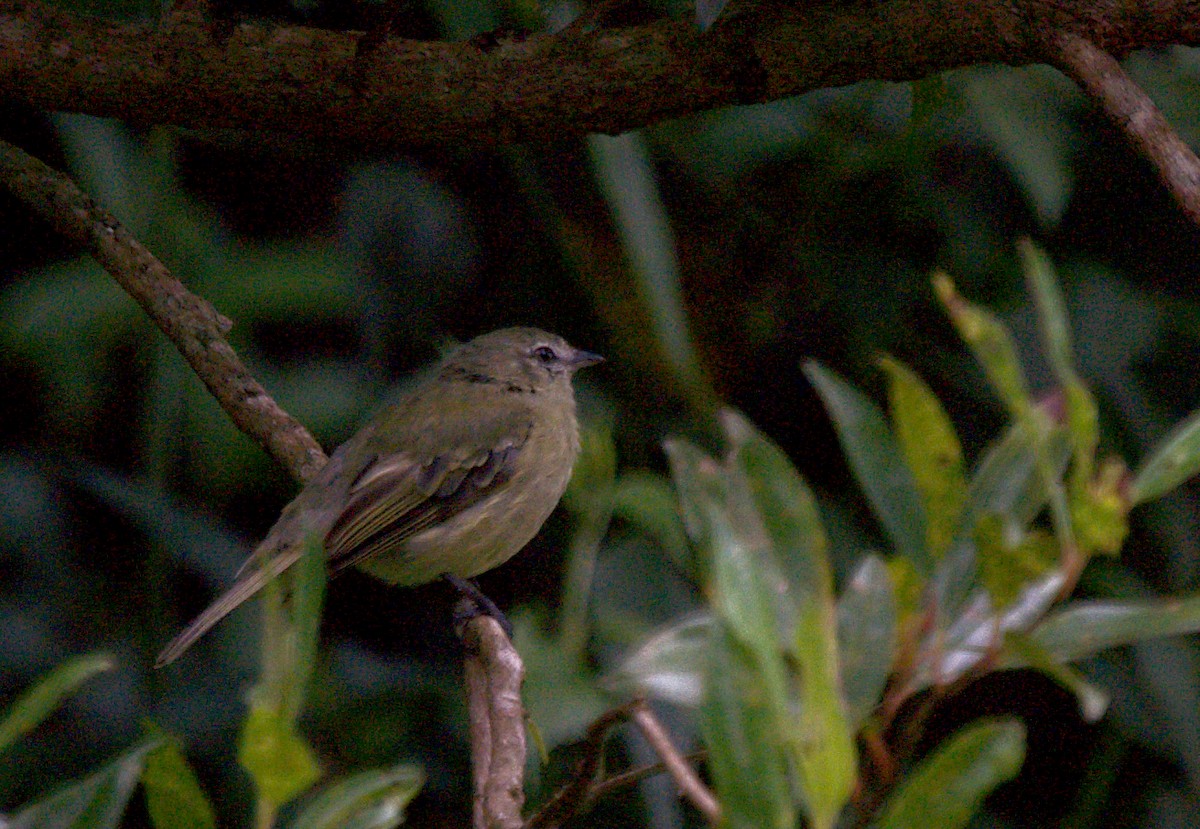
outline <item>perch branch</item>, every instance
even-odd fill
[[[202,298],[188,291],[149,250],[139,243],[119,221],[62,174],[13,145],[0,141],[0,181],[13,195],[72,242],[88,251],[116,280],[132,296],[181,353],[239,429],[258,442],[299,481],[304,482],[314,476],[326,459],[321,447],[301,424],[280,408],[248,371],[224,336],[233,324]]]
[[[524,770],[526,755],[524,710],[521,697],[524,668],[519,655],[497,621],[490,616],[478,615],[467,623],[463,639],[466,652],[465,672],[472,751],[474,792],[473,825],[476,829],[518,829],[524,824],[521,813],[524,801]]]
[[[1075,33],[1117,57],[1137,48],[1177,44],[1200,45],[1200,19],[1195,0],[1088,0],[875,0],[869,3],[803,3],[762,0],[723,17],[704,33],[690,20],[659,20],[637,26],[487,38],[451,43],[204,17],[190,2],[156,23],[97,20],[64,11],[38,0],[0,0],[0,96],[42,109],[85,112],[141,124],[168,124],[196,128],[235,128],[299,133],[349,146],[407,147],[550,140],[592,132],[617,133],[687,114],[734,104],[763,102],[868,79],[911,80],[956,67],[984,63],[1020,65],[1044,61],[1045,32]]]
[[[1057,37],[1052,44],[1055,63],[1100,104],[1106,113],[1137,149],[1152,163],[1165,186],[1194,224],[1200,225],[1200,160],[1176,133],[1148,95],[1127,75],[1114,57],[1084,37],[1067,33]]]

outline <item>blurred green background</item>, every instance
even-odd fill
[[[190,286],[235,322],[230,341],[274,397],[331,448],[448,341],[510,324],[537,324],[610,359],[580,379],[583,416],[597,435],[611,429],[620,473],[664,471],[661,439],[679,433],[713,446],[716,403],[735,405],[785,449],[818,493],[841,577],[865,551],[885,548],[799,363],[815,357],[869,392],[883,390],[876,359],[887,352],[918,370],[947,404],[971,457],[1002,425],[1004,413],[933,299],[928,277],[936,267],[951,273],[964,294],[999,311],[1016,331],[1034,382],[1050,387],[1013,243],[1032,235],[1054,259],[1069,303],[1082,372],[1102,405],[1102,448],[1132,463],[1200,402],[1200,239],[1143,163],[1064,77],[1046,68],[977,67],[906,85],[867,82],[765,105],[708,112],[631,134],[546,145],[367,156],[286,136],[133,129],[111,121],[8,107],[0,113],[0,135],[70,173]],[[0,630],[0,701],[70,655],[103,648],[119,662],[10,753],[0,771],[0,812],[80,774],[134,741],[147,717],[182,736],[225,825],[248,821],[248,783],[231,758],[257,660],[257,611],[241,610],[169,670],[150,668],[157,649],[225,584],[296,488],[262,451],[236,431],[170,345],[94,261],[71,250],[6,195],[0,198]],[[1107,718],[1087,727],[1067,693],[1030,671],[990,677],[940,703],[928,734],[930,743],[977,715],[1015,711],[1029,724],[1030,755],[1022,775],[991,798],[977,826],[1190,826],[1200,812],[1200,650],[1179,638],[1105,653],[1084,670],[1115,697]],[[413,826],[464,826],[470,800],[458,647],[448,629],[450,597],[439,587],[392,591],[352,572],[330,583],[317,680],[303,724],[329,774],[413,759],[430,777],[410,816]],[[617,517],[604,529],[579,501],[558,512],[530,548],[481,583],[516,619],[534,717],[552,745],[572,740],[609,702],[599,678],[655,625],[699,607],[701,596],[665,537],[650,537]],[[1119,560],[1093,562],[1078,591],[1084,596],[1132,596],[1195,591],[1200,501],[1192,484],[1134,514],[1133,535]],[[1172,49],[1132,55],[1125,64],[1191,144],[1200,141],[1200,52]],[[447,2],[409,9],[404,36],[464,37],[508,23],[539,28],[533,8]],[[660,780],[605,802],[583,825],[668,827],[695,823]],[[319,25],[363,25],[378,8],[297,4],[256,10]],[[647,749],[635,740],[615,744],[613,761],[643,762]],[[669,709],[666,720],[687,742],[695,726]],[[633,4],[623,22],[659,13]]]

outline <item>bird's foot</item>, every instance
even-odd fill
[[[501,627],[511,641],[514,635],[513,627],[505,615],[499,608],[473,581],[445,572],[441,578],[454,587],[460,594],[461,598],[454,608],[454,619],[455,629],[461,632],[469,621],[480,615],[485,615],[494,619]]]

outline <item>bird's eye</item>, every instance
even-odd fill
[[[532,351],[532,356],[542,363],[547,364],[555,362],[558,358],[554,350],[547,346],[539,346]]]

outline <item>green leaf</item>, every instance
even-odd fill
[[[9,708],[0,726],[0,753],[22,736],[31,731],[56,709],[65,697],[70,696],[84,683],[98,674],[115,668],[114,658],[106,654],[96,653],[70,658],[46,674],[22,694]]]
[[[613,510],[615,516],[644,531],[680,568],[682,572],[695,576],[695,564],[680,515],[677,498],[668,481],[658,474],[635,471],[620,475],[615,483]]]
[[[1006,533],[1001,520],[995,516],[984,516],[976,525],[976,546],[980,569],[980,580],[998,607],[1003,608],[1012,603],[1027,585],[1041,578],[1054,569],[1058,559],[1058,548],[1056,539],[1045,532],[1035,529],[1023,534],[1015,543]]]
[[[280,708],[252,701],[240,738],[238,752],[239,762],[253,778],[261,800],[275,810],[312,786],[319,777],[320,771],[315,755],[297,730],[291,717]]]
[[[670,221],[658,190],[654,168],[645,140],[640,133],[633,131],[616,136],[593,134],[586,140],[599,191],[608,205],[628,263],[635,278],[641,304],[650,312],[652,338],[674,380],[700,410],[710,409],[715,396],[695,349],[695,339],[690,335],[680,273]]]
[[[1158,498],[1180,485],[1200,472],[1200,409],[1175,427],[1158,445],[1142,463],[1128,489],[1128,495],[1132,504],[1139,504]]]
[[[1073,117],[1075,95],[1060,74],[1048,71],[1048,66],[999,71],[994,67],[974,67],[967,71],[952,73],[952,82],[964,97],[988,144],[1004,160],[1043,225],[1056,225],[1070,201],[1074,183],[1073,157],[1075,150],[1072,141],[1079,129]]]
[[[896,656],[897,638],[897,604],[887,563],[878,555],[869,555],[859,564],[840,597],[837,612],[842,687],[850,726],[854,731],[862,726],[879,703]]]
[[[794,829],[797,820],[785,762],[784,739],[774,706],[764,692],[758,656],[736,637],[726,623],[718,619],[714,624],[709,645],[704,700],[700,710],[700,725],[709,754],[708,766],[722,810],[724,825],[734,829]]]
[[[1025,423],[1031,421],[1033,405],[1012,337],[1006,325],[988,309],[973,304],[958,294],[950,277],[944,273],[936,273],[933,280],[935,292],[945,308],[960,336],[972,351],[995,390],[1016,422]]]
[[[925,545],[926,522],[918,489],[901,451],[881,412],[870,399],[829,370],[814,362],[807,362],[803,369],[817,391],[832,419],[852,470],[871,503],[895,550],[910,560],[915,570],[927,578],[932,571],[933,560]]]
[[[290,706],[290,716],[294,719],[298,717],[315,667],[318,652],[321,615],[327,580],[326,554],[320,537],[311,534],[305,541],[302,556],[289,573],[292,580],[291,624],[295,643],[291,671],[291,687],[285,698]]]
[[[146,756],[161,744],[160,738],[151,738],[104,765],[97,771],[82,780],[70,784],[44,799],[23,808],[5,821],[5,829],[114,829],[119,826],[129,800],[142,774]]]
[[[940,829],[956,829],[966,826],[984,798],[999,785],[1015,777],[1025,759],[1025,729],[1018,721],[1011,719],[984,720],[964,728],[945,741],[908,776],[888,801],[880,819],[875,825],[879,829],[911,829],[915,827],[936,827]]]
[[[1152,638],[1200,631],[1200,596],[1153,601],[1144,600],[1110,601],[1106,600],[1074,602],[1048,616],[1031,634],[1032,639],[1057,661],[1074,662],[1109,648]]]
[[[212,807],[176,741],[163,736],[162,743],[147,755],[141,778],[144,787],[148,811],[155,829],[215,829],[216,822]]]
[[[853,738],[841,700],[835,614],[827,542],[812,493],[781,450],[775,446],[739,414],[726,410],[719,415],[732,445],[729,462],[744,475],[770,540],[770,547],[780,571],[789,573],[787,581],[774,587],[775,601],[794,604],[794,654],[799,672],[795,720],[796,738],[789,747],[799,773],[806,810],[811,824],[819,829],[831,826],[851,794],[856,778],[856,759]]]
[[[1004,668],[1031,667],[1043,673],[1076,697],[1082,718],[1089,723],[1095,723],[1104,715],[1109,703],[1109,694],[1088,682],[1083,676],[1066,664],[1055,659],[1051,653],[1031,637],[1018,633],[1011,633],[1005,636],[1005,653]]]
[[[355,774],[327,786],[304,807],[290,824],[290,829],[387,829],[400,825],[404,819],[404,810],[424,785],[425,775],[418,766],[406,764],[389,769],[370,770]]]
[[[888,394],[893,430],[922,497],[926,522],[926,545],[933,559],[939,559],[949,549],[967,497],[967,481],[959,439],[949,418],[936,396],[915,373],[895,360],[886,357],[879,362],[889,378]]]
[[[697,707],[703,699],[703,678],[710,640],[712,636],[713,617],[710,613],[702,612],[689,615],[671,622],[648,637],[639,647],[626,657],[618,668],[606,681],[606,685],[626,694],[643,693],[651,697],[690,707]]]

